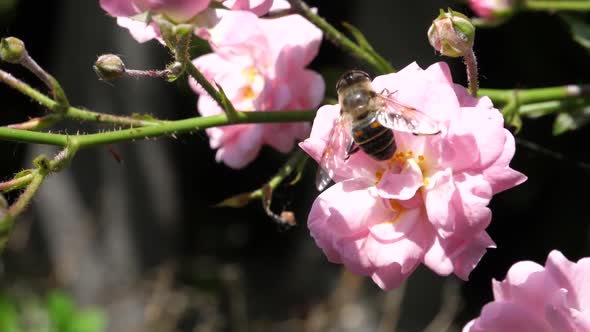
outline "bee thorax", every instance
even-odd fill
[[[354,112],[352,113],[362,112],[369,104],[372,98],[371,91],[361,90],[354,90],[345,94],[341,97],[340,102],[342,107],[345,111]]]

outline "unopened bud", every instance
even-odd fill
[[[430,43],[437,51],[443,55],[451,57],[460,57],[471,51],[474,43],[475,33],[475,28],[469,18],[462,14],[449,9],[449,12],[440,11],[440,15],[434,20],[428,31],[428,38]]]
[[[112,54],[106,54],[98,57],[93,67],[94,70],[101,80],[107,81],[116,79],[122,77],[125,73],[126,70],[123,62],[119,56]]]
[[[476,14],[484,19],[489,20],[494,20],[499,19],[506,18],[512,15],[516,8],[516,0],[470,0],[469,3],[471,8]]]
[[[20,63],[25,56],[27,56],[27,52],[23,41],[17,38],[13,37],[3,38],[0,42],[0,59],[6,62],[16,64]]]

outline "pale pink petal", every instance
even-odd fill
[[[462,173],[454,176],[455,186],[458,194],[453,201],[453,205],[455,212],[455,236],[461,237],[479,233],[485,230],[488,226],[492,217],[491,210],[487,207],[492,197],[492,189],[490,185],[481,174],[473,175]]]
[[[228,0],[223,2],[225,6],[234,10],[241,10],[250,11],[259,16],[266,14],[270,9],[273,4],[273,0]]]
[[[150,10],[161,12],[178,22],[182,22],[188,20],[207,9],[211,0],[147,0]]]
[[[288,66],[299,68],[306,66],[315,58],[319,50],[319,46],[322,40],[322,34],[321,30],[299,15],[290,15],[277,19],[260,20],[260,26],[268,39],[269,50],[267,50],[272,60],[278,62],[277,66],[287,67]],[[279,55],[281,55],[281,59],[279,61]],[[281,69],[285,72],[285,67]]]
[[[453,252],[449,252],[449,254],[453,263],[453,273],[463,280],[468,280],[470,273],[477,265],[483,256],[489,248],[495,248],[496,246],[494,242],[485,231],[478,234],[470,241],[461,245]]]
[[[542,318],[531,312],[525,307],[508,302],[493,302],[485,305],[482,310],[480,317],[472,322],[468,329],[464,329],[463,332],[543,332],[555,332]]]
[[[527,177],[521,173],[510,168],[509,164],[515,153],[515,143],[514,138],[511,133],[505,130],[506,139],[502,154],[498,158],[489,168],[485,169],[483,173],[485,177],[490,183],[493,189],[494,194],[516,186],[526,181]]]
[[[210,38],[209,40],[216,54],[225,59],[245,67],[260,64],[264,66],[270,64],[271,60],[268,54],[269,46],[268,41],[261,29],[258,17],[250,12],[238,11],[229,11],[224,14],[222,18],[215,27],[209,30]]]
[[[415,264],[406,264],[405,268],[396,263],[377,269],[372,275],[372,279],[381,289],[386,290],[390,290],[399,287],[404,280],[417,268],[419,262],[411,262]]]
[[[101,8],[113,16],[126,16],[124,17],[132,16],[138,14],[138,11],[131,0],[100,0],[100,4]]]
[[[546,264],[546,273],[562,288],[570,290],[567,297],[568,305],[579,310],[590,310],[590,258],[583,259],[576,263],[570,261],[560,252],[554,249],[549,255]]]
[[[466,132],[470,133],[476,140],[480,157],[479,163],[482,168],[488,167],[503,153],[506,137],[505,130],[503,126],[504,121],[500,112],[496,109],[479,108],[462,108],[460,120],[455,122],[450,127],[448,132],[461,135]],[[477,127],[477,131],[472,129]]]
[[[295,141],[294,139],[302,139],[306,137],[309,131],[309,124],[304,122],[299,123],[288,123],[266,124],[264,126],[264,142],[278,151],[285,153],[289,152],[293,148]]]
[[[567,289],[558,289],[553,295],[552,299],[546,305],[545,311],[546,319],[555,331],[566,332],[580,332],[581,330],[577,329],[571,316],[570,306],[567,303],[566,297],[568,297],[568,293]]]
[[[293,109],[313,109],[319,106],[325,94],[325,83],[323,78],[319,73],[309,70],[307,70],[294,72],[297,76],[292,75],[289,79],[293,80],[289,86],[293,98],[287,107]]]
[[[125,17],[117,17],[117,24],[122,27],[128,29],[130,33],[134,39],[141,43],[151,40],[155,38],[159,38],[160,34],[159,28],[155,24],[151,23],[147,23],[135,20]]]
[[[239,125],[244,126],[242,131],[224,143],[224,145],[217,150],[216,157],[216,161],[222,161],[230,167],[237,169],[242,168],[255,159],[261,147],[262,133],[260,126],[255,124],[253,125]]]
[[[448,170],[438,172],[434,176],[430,178],[431,186],[425,193],[425,205],[428,216],[428,220],[437,228],[439,233],[446,234],[453,232],[455,227],[455,210],[453,207],[453,200],[458,199],[451,169],[446,169]]]
[[[432,230],[434,240],[431,245],[427,250],[423,258],[423,263],[434,272],[440,275],[444,276],[449,275],[453,272],[454,268],[453,263],[445,249],[441,244],[439,237],[434,235],[434,230]]]
[[[386,172],[377,186],[380,196],[384,198],[391,199],[407,200],[413,197],[418,189],[423,185],[423,178],[421,169],[415,161],[411,158],[404,166],[404,167],[400,173]]]

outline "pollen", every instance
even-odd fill
[[[251,83],[250,84],[254,83],[255,80],[258,75],[258,73],[255,67],[249,67],[244,70],[243,73],[246,77],[247,82]]]
[[[429,178],[425,177],[424,176],[423,181],[424,185],[427,186],[431,183],[430,182]]]
[[[371,123],[370,127],[373,129],[375,129],[381,126],[381,124],[380,123],[376,121],[376,122]]]
[[[375,185],[377,185],[381,180],[384,174],[384,171],[382,170],[378,170],[375,174],[376,180]]]
[[[248,99],[252,99],[256,98],[256,95],[251,86],[246,86],[242,88],[242,92],[243,98]]]
[[[401,212],[404,208],[396,201],[398,200],[391,199],[390,198],[389,203],[393,210],[394,210]]]
[[[425,159],[424,155],[419,155],[418,157],[418,161],[419,163],[423,163]]]

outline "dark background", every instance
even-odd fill
[[[543,263],[551,249],[560,249],[571,261],[590,255],[587,206],[590,181],[589,133],[585,128],[556,137],[551,135],[552,117],[526,121],[518,138],[534,149],[519,143],[512,167],[529,176],[527,183],[493,198],[491,206],[495,217],[488,231],[499,247],[488,252],[466,282],[440,277],[422,267],[408,279],[400,312],[395,305],[402,291],[382,292],[367,278],[354,278],[326,260],[309,235],[304,220],[317,193],[313,187],[314,166],[310,161],[303,178],[295,187],[283,186],[276,191],[273,208],[294,210],[300,226],[282,232],[255,202],[242,209],[216,209],[211,206],[232,195],[258,188],[286,161],[287,157],[265,148],[256,161],[240,172],[216,163],[205,133],[115,145],[124,160],[119,164],[104,146],[82,151],[66,171],[51,176],[20,221],[7,250],[3,253],[0,285],[3,289],[28,288],[40,294],[52,288],[64,288],[80,306],[97,306],[108,312],[111,331],[390,331],[387,325],[399,315],[398,331],[421,331],[441,308],[441,289],[459,285],[463,301],[453,331],[478,314],[483,304],[491,300],[491,278],[502,279],[510,265],[522,259]],[[99,54],[120,53],[129,68],[163,68],[170,56],[157,42],[138,44],[98,7],[98,1],[0,1],[0,36],[17,36],[25,41],[30,54],[61,82],[72,103],[97,111],[118,114],[145,113],[170,120],[196,116],[196,97],[182,81],[172,85],[158,80],[124,80],[109,84],[98,81],[90,66]],[[478,56],[482,88],[524,88],[587,82],[590,77],[588,53],[571,40],[567,27],[555,15],[526,13],[493,30],[478,30],[474,51]],[[310,1],[329,22],[348,21],[361,29],[377,51],[399,68],[416,60],[423,68],[439,60],[451,64],[456,83],[466,83],[461,60],[437,57],[428,43],[425,32],[440,8],[451,8],[471,14],[465,6],[452,1],[347,1]],[[35,155],[56,153],[52,148],[4,142],[0,144],[0,178],[8,179],[19,170],[30,167]],[[43,114],[43,109],[6,87],[0,87],[0,122],[5,125]],[[325,74],[331,95],[334,77],[347,68],[364,66],[326,42],[311,67]],[[18,67],[2,63],[0,67],[38,87],[37,81]],[[53,130],[92,131],[96,126],[68,123]]]

